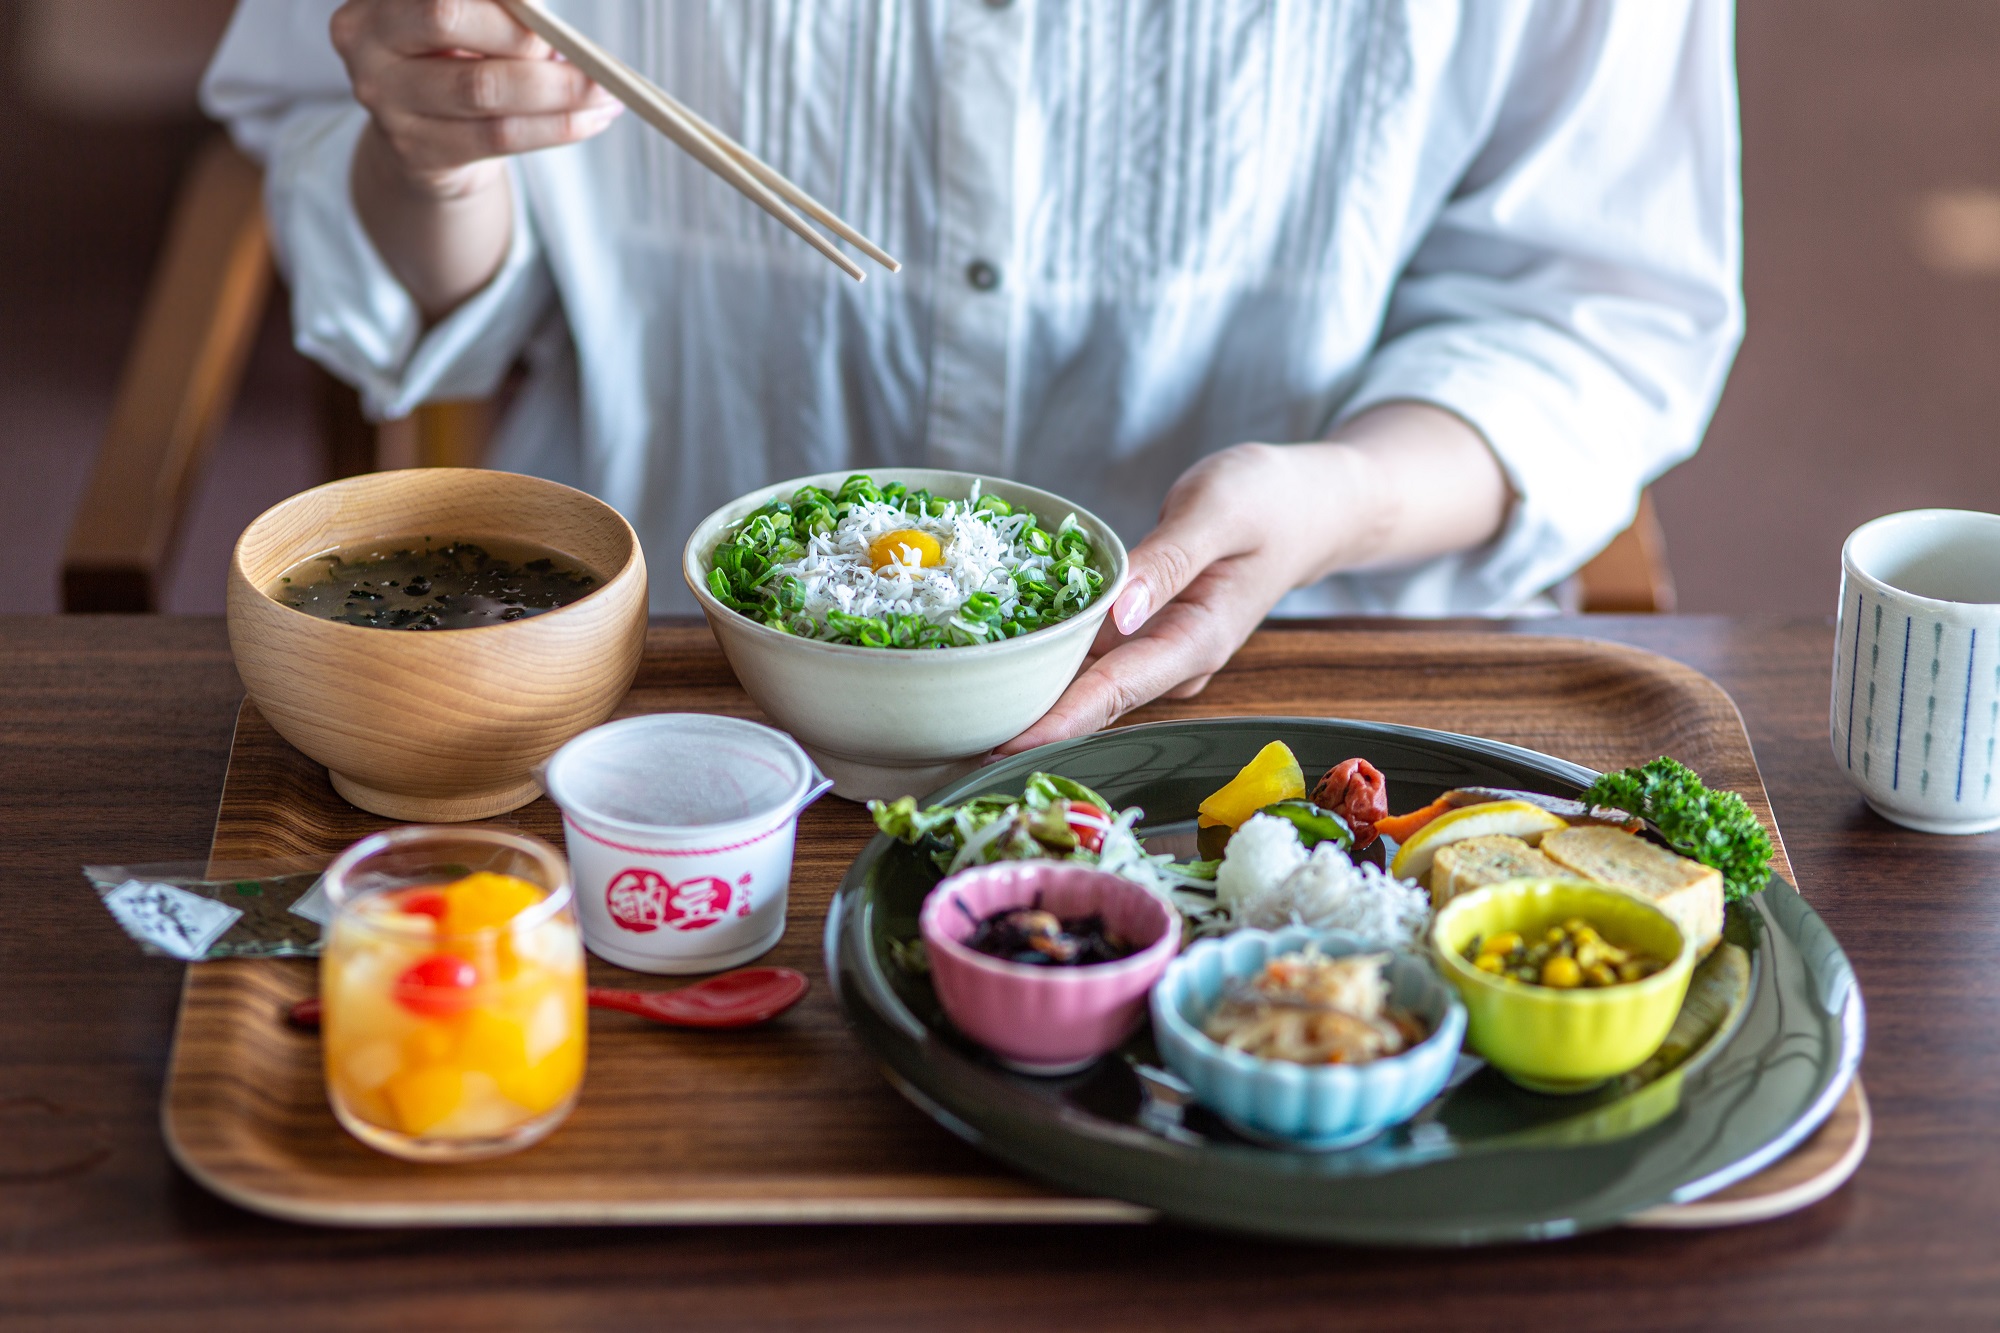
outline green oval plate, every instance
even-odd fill
[[[1278,1236],[1375,1243],[1462,1244],[1556,1237],[1607,1226],[1657,1204],[1694,1200],[1758,1171],[1792,1149],[1825,1119],[1853,1076],[1863,1048],[1863,1004],[1850,966],[1825,924],[1782,879],[1728,913],[1725,939],[1748,953],[1748,997],[1728,1023],[1677,1067],[1574,1098],[1524,1092],[1467,1056],[1445,1092],[1413,1120],[1365,1146],[1327,1155],[1254,1146],[1143,1074],[1159,1064],[1148,1028],[1086,1072],[1053,1080],[1007,1072],[949,1026],[926,979],[898,965],[890,946],[915,938],[917,909],[939,875],[925,853],[877,835],[849,870],[830,910],[825,941],[829,973],[845,1016],[899,1090],[948,1129],[997,1158],[1066,1190],[1126,1200],[1190,1222]],[[1382,724],[1320,719],[1244,718],[1152,724],[1114,730],[997,763],[930,796],[931,804],[992,792],[1018,793],[1030,771],[1054,771],[1089,785],[1120,807],[1143,806],[1142,832],[1155,847],[1190,855],[1195,807],[1273,738],[1288,742],[1310,774],[1359,754],[1388,776],[1395,808],[1415,808],[1454,786],[1506,786],[1574,797],[1596,774],[1547,755],[1477,738]]]

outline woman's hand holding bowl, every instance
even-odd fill
[[[1412,563],[1483,543],[1498,532],[1511,504],[1510,488],[1497,460],[1478,432],[1457,416],[1423,403],[1389,403],[1356,416],[1326,442],[1284,446],[1246,443],[1204,458],[1183,474],[1167,495],[1158,527],[1131,551],[1132,578],[1093,647],[1094,659],[1049,713],[1024,734],[999,748],[1003,755],[1090,733],[1156,697],[1187,698],[1198,694],[1286,593],[1338,571]]]

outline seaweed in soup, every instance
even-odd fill
[[[424,538],[406,538],[316,556],[293,567],[268,591],[281,604],[327,620],[367,627],[400,630],[443,630],[484,627],[529,618],[575,602],[599,586],[597,578],[579,564],[547,549],[518,543],[510,549],[495,549],[462,540],[436,545]]]

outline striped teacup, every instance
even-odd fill
[[[1829,727],[1835,760],[1877,813],[1898,824],[1925,832],[1964,834],[2000,829],[2000,515],[1961,510],[1931,509],[1890,514],[1859,527],[1846,541]]]

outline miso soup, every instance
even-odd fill
[[[366,627],[402,630],[447,630],[488,626],[529,618],[575,602],[596,588],[599,579],[577,562],[552,550],[520,542],[433,541],[428,537],[406,537],[367,544],[315,556],[290,568],[266,592],[279,603],[324,619]]]

